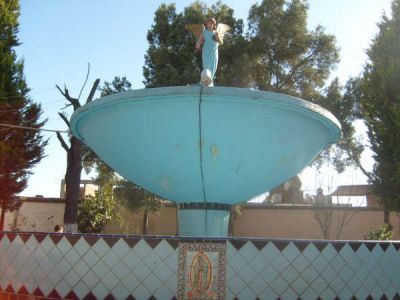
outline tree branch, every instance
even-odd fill
[[[288,85],[289,80],[291,80],[299,68],[310,61],[313,57],[315,53],[314,51],[296,65],[293,67],[291,72],[287,75],[285,80],[280,84],[279,83],[278,89],[282,89],[287,83]]]
[[[68,97],[66,95],[61,88],[56,84],[56,87],[62,95],[66,98]]]
[[[59,113],[61,112],[58,113],[59,115],[64,121],[67,125],[69,127],[70,127],[70,123],[68,119],[67,118],[64,113]]]
[[[90,63],[88,63],[88,68],[85,80],[83,85],[81,89],[79,94],[78,99],[80,99],[82,93],[84,88],[85,87],[89,76],[90,70]]]
[[[56,87],[63,96],[73,105],[74,109],[75,110],[81,106],[78,99],[74,98],[72,98],[69,94],[68,90],[65,86],[64,88],[64,92],[57,84]]]
[[[374,179],[372,174],[371,173],[371,172],[366,171],[359,160],[356,160],[356,164],[360,169],[365,176],[371,181],[373,181],[373,179]]]
[[[59,132],[56,133],[56,134],[59,141],[60,141],[61,145],[67,152],[69,151],[69,147],[68,146]]]
[[[360,161],[356,155],[354,155],[351,149],[345,149],[345,150],[352,159],[356,165],[361,171],[368,179],[369,181],[373,181],[373,175],[372,173],[367,171],[362,165]]]
[[[98,86],[100,82],[100,80],[98,77],[93,84],[92,88],[88,97],[86,103],[91,102],[94,96],[95,92],[96,91]]]

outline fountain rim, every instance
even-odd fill
[[[176,86],[130,90],[98,98],[77,109],[71,117],[70,124],[70,131],[74,136],[83,141],[85,140],[79,133],[79,125],[80,121],[90,114],[92,114],[99,110],[107,109],[110,106],[118,105],[132,101],[145,101],[163,99],[173,96],[175,101],[179,98],[192,95],[193,96],[197,94],[205,99],[208,97],[216,96],[220,98],[229,98],[229,101],[252,101],[252,104],[267,104],[282,107],[308,115],[324,124],[329,131],[331,144],[337,141],[341,133],[341,124],[331,112],[324,108],[318,105],[300,98],[280,93],[245,88],[227,87],[203,87],[199,85],[193,85],[191,86]]]

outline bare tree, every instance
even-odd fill
[[[80,183],[82,168],[83,146],[78,139],[71,135],[70,137],[69,146],[64,140],[60,133],[57,132],[57,137],[67,153],[67,168],[65,176],[66,196],[65,202],[64,223],[64,231],[69,233],[73,232],[77,232],[77,211],[80,198]],[[79,100],[80,96],[76,98],[71,97],[67,88],[61,89],[57,84],[56,87],[69,103],[67,106],[72,106],[74,111],[81,107]],[[96,79],[86,100],[86,103],[91,102],[101,79]],[[64,113],[59,113],[60,116],[69,128],[70,123],[67,117]],[[89,72],[89,67],[88,69],[88,73],[84,84],[80,93],[81,94],[87,80]]]
[[[352,210],[349,206],[340,207],[336,207],[331,204],[316,204],[314,208],[314,216],[321,230],[324,239],[340,239],[342,233],[345,227],[351,220],[357,212],[356,210]]]

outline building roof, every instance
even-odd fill
[[[370,185],[341,185],[343,186],[338,186],[336,190],[330,195],[334,196],[365,196],[371,194],[372,194],[372,186]]]
[[[20,196],[16,196],[16,199],[23,202],[51,202],[64,203],[65,201],[66,200],[62,198],[46,197],[40,196],[30,197]]]

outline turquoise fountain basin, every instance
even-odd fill
[[[165,199],[185,204],[182,209],[216,210],[218,218],[206,214],[203,221],[209,225],[208,219],[218,219],[227,224],[227,215],[220,217],[220,211],[229,210],[228,206],[217,206],[222,203],[230,205],[243,202],[268,191],[297,174],[315,158],[324,148],[337,141],[340,136],[340,124],[330,112],[316,105],[298,98],[276,93],[246,89],[218,87],[185,86],[135,90],[116,94],[98,99],[77,110],[72,116],[70,129],[73,134],[97,153],[99,157],[124,177]]]

